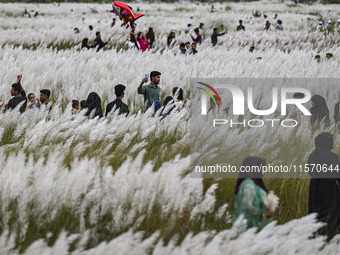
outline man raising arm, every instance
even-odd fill
[[[160,83],[160,77],[161,73],[157,71],[152,71],[150,74],[151,84],[142,86],[144,85],[143,84],[147,82],[148,78],[146,77],[143,79],[139,86],[137,90],[138,94],[143,94],[144,96],[145,111],[151,106],[153,101],[158,100],[159,101],[161,88],[157,85]]]

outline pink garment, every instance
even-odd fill
[[[149,49],[149,44],[147,40],[141,37],[137,37],[137,41],[139,42],[140,46],[140,48],[142,51],[143,52],[148,49]]]

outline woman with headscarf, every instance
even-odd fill
[[[175,36],[175,32],[171,31],[169,34],[169,35],[167,39],[167,45],[170,49],[171,46],[172,48],[176,42]]]
[[[314,95],[311,99],[313,107],[311,108],[311,112],[312,116],[311,117],[311,123],[313,127],[317,126],[318,124],[322,124],[328,126],[330,125],[329,110],[326,103],[325,99],[322,96],[318,95]]]
[[[101,103],[101,99],[97,93],[93,92],[91,92],[88,97],[86,101],[87,109],[88,109],[86,115],[87,116],[89,116],[93,118],[97,117],[102,118],[103,116]]]
[[[234,218],[235,220],[242,215],[247,221],[247,228],[257,227],[258,229],[262,229],[264,226],[272,221],[272,216],[275,212],[270,211],[268,207],[265,204],[265,200],[268,192],[263,180],[262,166],[266,166],[266,160],[262,158],[256,157],[247,157],[243,162],[242,169],[256,169],[259,171],[253,172],[240,172],[237,181],[235,190],[236,198],[234,208]]]
[[[82,48],[90,49],[91,47],[92,46],[88,45],[88,40],[89,42],[88,38],[84,38],[82,41],[82,45],[81,48],[84,49]]]
[[[309,213],[317,213],[317,219],[328,224],[317,231],[320,234],[327,235],[329,240],[340,231],[340,185],[339,172],[330,169],[340,169],[339,159],[338,155],[332,152],[333,146],[333,135],[326,132],[318,135],[315,139],[315,150],[310,155],[308,159],[309,173],[312,178],[310,182],[309,193]]]
[[[155,36],[153,30],[153,28],[151,27],[149,27],[149,30],[146,36],[147,41],[148,40],[150,46],[150,50],[151,49],[155,40]]]

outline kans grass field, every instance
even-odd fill
[[[0,102],[9,102],[11,86],[19,73],[23,75],[22,83],[27,93],[32,92],[39,96],[40,89],[49,88],[52,93],[53,109],[48,117],[44,111],[20,115],[16,112],[0,113],[0,254],[254,254],[340,254],[339,235],[327,244],[323,237],[309,238],[320,225],[312,215],[307,215],[309,179],[264,179],[268,189],[273,190],[281,201],[274,217],[276,221],[257,233],[253,228],[245,232],[243,222],[233,225],[233,211],[235,179],[210,179],[190,178],[190,161],[201,156],[190,152],[190,78],[339,78],[340,56],[340,35],[337,28],[331,33],[315,31],[319,20],[336,20],[340,18],[340,5],[297,5],[289,3],[264,2],[242,3],[215,3],[215,12],[210,11],[211,4],[185,3],[155,4],[131,3],[133,8],[147,15],[137,21],[136,32],[146,32],[151,25],[157,35],[154,49],[143,53],[122,48],[123,42],[128,38],[130,29],[121,28],[119,19],[114,27],[110,27],[113,14],[109,12],[111,4],[1,4],[0,13]],[[243,159],[251,153],[265,158],[272,163],[305,163],[314,146],[313,138],[322,130],[312,131],[299,128],[287,133],[264,132],[260,130],[247,129],[223,138],[217,145],[233,144],[235,148],[227,156],[233,164],[240,165]],[[153,70],[161,71],[162,98],[171,93],[173,87],[179,86],[184,89],[184,107],[182,111],[170,115],[162,121],[143,112],[143,97],[136,92],[143,76]],[[74,117],[64,98],[84,100],[92,90],[101,96],[103,108],[115,98],[114,87],[118,82],[127,86],[124,101],[128,103],[131,113],[127,118],[115,115],[106,119],[87,119],[83,112]],[[178,43],[190,41],[190,35],[184,31],[188,23],[198,26],[201,22],[205,24],[202,33],[204,40],[195,56],[179,56]],[[89,25],[101,31],[103,40],[112,37],[105,51],[80,50],[81,40],[87,36],[93,43],[94,37],[89,37]],[[340,144],[340,136],[334,131],[334,104],[339,101],[339,91],[324,86],[314,87],[314,92],[328,98],[332,126],[327,130],[335,134],[335,143]],[[265,13],[275,26],[274,13],[283,21],[284,31],[263,31],[266,19],[251,17],[255,10]],[[210,38],[214,26],[226,31],[215,48],[211,47]],[[175,31],[177,43],[171,50],[166,47],[167,36],[171,30]],[[40,12],[40,17],[24,18],[24,8]],[[243,19],[246,32],[235,32],[239,19]],[[212,129],[199,139],[218,139]],[[327,61],[324,56],[330,51],[335,56]],[[321,54],[321,63],[313,61],[316,54]],[[216,147],[207,147],[207,154],[215,152]],[[255,46],[255,52],[248,52],[251,45]],[[81,31],[74,35],[75,26]]]

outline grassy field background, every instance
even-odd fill
[[[335,240],[326,245],[321,237],[312,240],[308,238],[319,226],[307,212],[309,179],[265,179],[266,184],[281,200],[274,218],[280,226],[270,225],[258,234],[252,230],[242,233],[242,225],[232,227],[235,179],[198,179],[189,177],[190,160],[200,155],[190,155],[190,78],[219,78],[223,77],[266,78],[337,78],[340,63],[339,36],[337,29],[326,33],[315,31],[318,21],[336,20],[340,15],[336,5],[293,5],[262,2],[258,3],[215,4],[216,12],[210,12],[210,5],[197,3],[155,4],[131,4],[147,14],[137,24],[136,32],[144,31],[151,25],[156,33],[155,49],[144,53],[124,50],[122,44],[130,33],[118,23],[111,29],[112,14],[106,12],[112,6],[101,4],[39,4],[0,4],[0,27],[4,33],[0,38],[0,102],[7,102],[10,98],[10,87],[19,72],[23,74],[22,83],[26,91],[39,95],[40,89],[49,88],[52,94],[53,109],[49,116],[43,110],[22,115],[12,112],[1,113],[0,126],[0,239],[2,254],[25,253],[30,254],[129,254],[206,254],[210,251],[215,254],[246,252],[252,254],[313,253],[336,254],[340,251]],[[227,137],[218,144],[234,144],[236,149],[225,157],[237,166],[252,152],[272,162],[277,158],[282,164],[294,161],[303,163],[314,148],[313,138],[324,129],[312,131],[300,129],[277,137],[276,133],[245,130]],[[144,75],[153,70],[161,71],[162,98],[171,94],[172,88],[178,86],[184,88],[184,110],[161,121],[149,113],[143,114],[143,97],[137,94],[137,88]],[[101,96],[103,109],[114,98],[114,85],[120,83],[126,85],[126,95],[123,101],[128,103],[132,114],[127,118],[115,115],[109,118],[88,120],[82,113],[74,117],[64,98],[83,100],[93,90]],[[190,41],[190,34],[184,32],[188,23],[196,24],[205,23],[202,33],[204,40],[197,55],[184,57],[179,55],[178,44],[173,48],[166,49],[166,38],[171,29],[176,31],[177,43]],[[104,39],[111,37],[107,50],[100,52],[79,50],[82,37],[89,36],[88,29],[89,24],[101,31]],[[339,97],[339,90],[320,86],[312,91],[328,98],[332,126],[327,130],[334,133],[336,145],[340,143],[333,118],[334,106]],[[274,13],[283,21],[284,31],[263,31],[266,19],[251,17],[256,9],[266,14],[275,26]],[[213,49],[210,45],[210,35],[214,26],[228,31],[225,36],[219,37],[219,45]],[[38,10],[41,16],[37,18],[23,18],[24,8]],[[244,20],[246,32],[235,32],[239,18]],[[324,58],[327,52],[334,53],[334,58],[328,61]],[[316,53],[322,56],[320,64],[313,60]],[[74,35],[74,27],[80,28],[81,34]],[[250,45],[256,45],[254,54],[249,52]],[[208,148],[207,154],[214,152],[213,148]],[[208,132],[202,141],[213,134]],[[216,133],[211,142],[218,138]],[[250,25],[250,16],[254,24]]]

